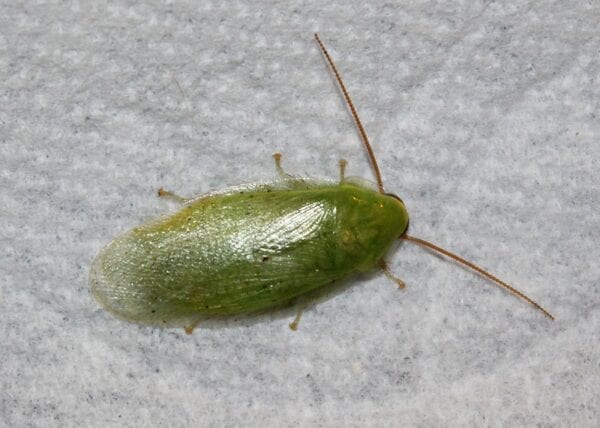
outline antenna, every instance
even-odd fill
[[[419,238],[404,234],[399,238],[415,243],[447,257],[458,263],[463,265],[474,271],[520,299],[528,303],[552,320],[555,318],[549,312],[536,302],[522,292],[501,280],[473,263],[430,242]],[[381,194],[385,193],[380,170],[364,127],[362,124],[352,100],[339,72],[326,48],[320,39],[317,33],[314,33],[315,38],[335,77],[353,117],[363,144],[366,150],[377,181],[378,189]],[[381,267],[387,275],[398,281],[391,273],[384,261]],[[400,280],[399,284],[403,284]]]
[[[330,55],[316,32],[314,36],[321,50],[333,72],[356,124],[359,133],[364,146],[367,151],[370,162],[376,177],[378,188],[380,193],[385,193],[380,170],[366,132],[358,115],[348,91]]]
[[[418,238],[405,234],[399,238],[402,239],[413,242],[443,255],[469,268],[503,288],[512,294],[528,303],[540,311],[546,316],[552,320],[555,318],[545,309],[543,307],[520,291],[494,276],[480,267],[466,260],[461,257],[446,250],[434,244],[419,238]]]

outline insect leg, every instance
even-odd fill
[[[345,178],[345,170],[348,163],[345,159],[341,159],[339,160],[340,176],[340,181],[341,183],[344,182]]]
[[[194,320],[196,321],[192,321],[189,325],[185,326],[184,327],[185,333],[189,335],[190,335],[194,332],[193,331],[198,325],[200,321],[201,320]]]
[[[380,268],[388,278],[395,282],[396,282],[400,289],[406,288],[405,287],[405,283],[399,278],[394,275],[393,274],[390,270],[385,260],[381,259],[378,263],[378,265]]]
[[[177,202],[184,203],[185,203],[190,199],[182,197],[164,189],[164,188],[161,187],[158,191],[158,196],[161,197],[166,197],[171,199]]]
[[[275,162],[275,166],[278,174],[279,174],[282,179],[287,180],[295,178],[291,175],[285,172],[281,166],[281,160],[282,156],[281,153],[277,152],[272,155],[272,156]]]
[[[309,305],[305,304],[301,304],[298,308],[296,315],[293,321],[289,324],[289,328],[294,331],[296,331],[301,318],[303,312],[306,308]]]

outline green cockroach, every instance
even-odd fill
[[[187,200],[161,189],[158,195],[175,197],[183,202],[183,207],[175,213],[135,228],[112,241],[96,258],[91,268],[90,281],[93,294],[103,307],[120,318],[144,324],[184,327],[189,334],[202,319],[252,313],[293,303],[295,299],[324,290],[354,274],[379,268],[403,289],[404,283],[390,272],[383,257],[397,238],[410,241],[442,254],[470,268],[532,305],[553,320],[552,315],[529,297],[470,262],[431,243],[407,234],[409,219],[406,207],[399,197],[385,192],[379,168],[366,133],[335,64],[316,33],[316,40],[338,83],[353,116],[377,180],[377,187],[344,176],[346,161],[340,160],[340,180],[334,182],[293,177],[282,170],[280,153],[273,156],[280,179],[270,183],[239,186]],[[295,330],[305,305],[301,306],[290,327]]]

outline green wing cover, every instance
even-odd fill
[[[352,267],[344,264],[337,249],[337,206],[335,186],[318,190],[311,189],[291,190],[272,189],[208,196],[189,203],[173,215],[134,229],[117,238],[99,254],[92,267],[92,291],[103,307],[124,318],[137,322],[174,324],[184,323],[196,315],[226,315],[250,312],[282,304],[295,297],[352,273]]]

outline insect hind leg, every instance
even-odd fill
[[[308,305],[304,304],[298,307],[296,315],[293,321],[289,324],[289,328],[293,331],[296,331],[297,329],[302,315],[307,306]]]

